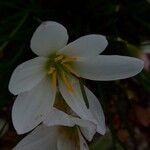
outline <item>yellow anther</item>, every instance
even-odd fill
[[[78,73],[69,65],[67,64],[63,64],[64,67],[73,74],[78,77],[80,77]]]
[[[62,81],[63,81],[68,90],[68,91],[73,92],[74,91],[72,86],[68,80],[66,76],[64,71],[62,71],[61,74]]]
[[[61,64],[68,62],[73,62],[78,58],[74,57],[68,57],[64,58],[61,62]]]
[[[56,62],[64,58],[64,56],[62,55],[60,55],[53,60]]]
[[[49,67],[51,68],[49,69],[48,74],[51,74],[55,71],[57,70],[53,67]]]
[[[56,88],[57,82],[57,72],[55,70],[52,74],[52,85],[55,89]]]
[[[72,62],[73,62],[78,58],[76,57],[69,57],[65,55],[61,54],[55,54],[51,57],[53,58],[50,58],[50,62],[48,64],[48,69],[49,67],[48,74],[50,75],[52,84],[54,88],[55,87],[56,89],[57,83],[57,76],[60,76],[61,79],[65,85],[68,91],[73,92],[74,90],[72,84],[71,82],[70,84],[67,74],[68,73],[72,74],[78,77],[80,77],[78,73],[73,69],[71,65],[73,65]]]

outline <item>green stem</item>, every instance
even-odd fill
[[[23,17],[19,22],[17,26],[10,34],[7,41],[4,42],[0,47],[0,52],[3,51],[3,50],[8,44],[11,38],[12,39],[13,38],[21,27],[23,25],[27,18],[29,13],[29,11],[27,11]]]
[[[84,85],[81,79],[79,80],[80,86],[80,87],[82,94],[84,100],[87,107],[88,108],[89,108],[89,104],[87,96],[85,90]]]
[[[3,131],[5,128],[7,124],[7,123],[6,121],[0,130],[0,137],[2,135]]]

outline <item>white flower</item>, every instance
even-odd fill
[[[46,118],[45,125],[43,124],[39,126],[21,141],[13,150],[51,150],[49,149],[56,150],[87,150],[89,149],[87,144],[85,140],[82,135],[89,141],[91,141],[93,137],[96,132],[96,126],[92,122],[74,117],[71,116],[59,110],[54,108],[49,113],[48,117]]]
[[[100,35],[90,35],[84,36],[71,43],[67,45],[68,39],[67,29],[59,23],[48,21],[41,24],[36,30],[31,40],[31,48],[33,52],[39,56],[24,63],[18,66],[13,73],[9,85],[9,90],[14,94],[19,94],[15,102],[13,107],[12,114],[13,123],[18,133],[28,132],[41,122],[42,122],[48,110],[53,106],[57,90],[58,88],[67,103],[75,113],[84,119],[92,120],[93,116],[90,111],[86,106],[81,93],[79,82],[76,77],[80,77],[93,80],[106,81],[127,78],[135,75],[141,71],[143,67],[143,61],[138,59],[129,57],[121,56],[112,56],[98,55],[107,47],[107,41],[105,37]],[[89,95],[93,94],[87,89]],[[94,108],[94,113],[96,113],[96,109]],[[91,101],[89,105],[93,105]]]

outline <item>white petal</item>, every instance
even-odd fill
[[[101,105],[95,95],[86,87],[85,88],[86,93],[88,100],[89,104],[89,108],[94,117],[96,121],[95,123],[97,124],[97,132],[103,135],[103,133],[104,135],[106,131],[105,118],[102,107],[101,106]]]
[[[89,59],[80,59],[80,61],[77,61],[76,64],[76,69],[81,76],[82,77],[88,79],[95,80],[106,81],[122,79],[128,78],[133,76],[137,74],[142,71],[143,65],[143,61],[139,59],[131,57],[123,56],[110,56],[100,55],[100,56],[88,58]]]
[[[83,119],[87,119],[88,121],[87,117],[88,118],[91,120],[92,117],[93,119],[93,117],[91,113],[87,108],[82,95],[79,82],[78,80],[71,76],[68,76],[68,80],[71,84],[73,89],[73,93],[72,91],[68,91],[67,87],[66,86],[60,78],[59,81],[59,88],[62,95],[66,102],[75,113]]]
[[[60,150],[79,150],[79,143],[80,145],[79,140],[78,134],[76,129],[76,132],[75,129],[73,133],[72,131],[71,135],[67,135],[67,134],[66,132],[66,135],[65,135],[61,133],[59,135],[57,143],[57,149]],[[71,133],[68,133],[69,134]]]
[[[65,113],[55,108],[52,108],[47,115],[47,116],[44,121],[44,124],[48,126],[60,125],[61,126],[68,126],[73,127],[74,125],[78,125],[80,128],[85,137],[90,141],[91,141],[93,137],[96,132],[97,126],[93,122],[86,120],[81,119],[76,117],[72,117],[72,116]]]
[[[38,127],[28,135],[20,142],[17,145],[13,150],[48,150],[52,149],[53,150],[57,150],[57,135],[58,137],[57,127],[46,127],[42,125],[41,125]]]
[[[48,126],[60,125],[67,126],[73,126],[76,124],[72,121],[72,117],[65,113],[55,108],[52,108],[49,112],[47,116],[44,121],[44,124]]]
[[[79,57],[84,56],[82,57],[91,56],[95,56],[102,52],[106,47],[108,43],[105,37],[105,36],[100,35],[96,35],[92,34],[94,35],[90,34],[92,35],[88,35],[81,37],[73,42],[72,42],[66,46],[61,50],[60,51],[61,53],[66,54],[72,56],[81,56]]]
[[[66,28],[62,25],[56,22],[50,21],[45,21],[37,28],[32,37],[31,42],[31,48],[34,53],[40,56],[47,56],[56,51],[62,48],[67,44],[68,40],[68,36]]]
[[[80,150],[89,150],[88,146],[85,140],[82,136],[79,130],[78,131],[80,143]]]
[[[51,87],[50,81],[46,78],[45,78],[35,87],[30,91],[29,92],[21,93],[17,98],[13,106],[12,113],[12,118],[13,124],[15,128],[19,134],[22,134],[31,130],[35,127],[41,122],[42,122],[49,109],[51,109],[54,102],[55,98],[56,91]]]
[[[93,137],[96,132],[97,126],[96,128],[96,124],[94,124],[94,123],[90,121],[77,118],[74,117],[73,120],[77,126],[78,125],[80,127],[81,131],[88,141],[91,141]]]
[[[27,91],[31,89],[41,81],[44,77],[46,73],[45,71],[44,73],[44,65],[47,59],[42,57],[37,57],[35,58],[30,60],[23,63],[16,68],[13,73],[10,80],[9,85],[9,89],[11,93],[15,94],[19,94],[19,93]]]

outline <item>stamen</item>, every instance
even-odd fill
[[[55,88],[57,85],[57,76],[60,76],[65,85],[68,90],[68,91],[72,92],[74,91],[73,87],[68,78],[66,72],[67,74],[67,72],[76,76],[76,77],[80,77],[78,73],[76,72],[72,66],[73,65],[72,63],[78,58],[76,57],[71,57],[61,54],[57,54],[57,53],[51,56],[53,57],[50,57],[50,61],[48,63],[48,73],[51,77],[52,83]]]
[[[63,66],[73,74],[78,77],[80,77],[78,73],[69,65],[67,64],[63,64]]]
[[[78,58],[74,57],[67,57],[61,61],[61,64],[68,62],[72,62],[76,60]]]
[[[52,74],[52,85],[55,89],[56,88],[57,82],[57,72],[55,70]]]
[[[57,70],[53,67],[49,67],[51,68],[49,69],[48,74],[51,74],[55,71]]]
[[[60,55],[53,60],[56,62],[60,60],[63,59],[64,56],[62,55]]]
[[[73,92],[74,90],[72,86],[68,80],[66,76],[64,71],[61,72],[61,77],[68,90],[68,91]]]

